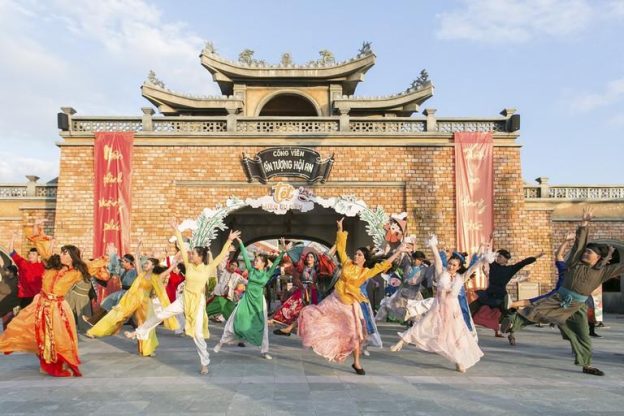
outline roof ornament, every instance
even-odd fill
[[[207,41],[205,44],[203,51],[204,54],[208,54],[208,55],[212,54],[216,54],[216,49],[211,41]]]
[[[291,54],[287,52],[286,52],[282,54],[281,61],[281,66],[289,66],[293,65],[293,62]]]
[[[334,54],[330,51],[325,49],[318,52],[321,58],[320,57],[319,62],[323,65],[328,65],[335,64],[335,59]]]
[[[358,55],[358,57],[365,55],[368,55],[372,53],[372,49],[371,48],[372,42],[364,41],[361,48],[360,49]]]
[[[147,81],[151,84],[155,86],[161,87],[161,88],[165,89],[165,85],[164,82],[163,82],[157,78],[155,72],[152,70],[150,70],[148,74],[148,76]]]
[[[428,73],[424,68],[420,73],[419,77],[411,83],[410,87],[405,92],[409,92],[418,90],[430,84],[431,84]]]
[[[254,51],[250,49],[244,49],[239,55],[238,61],[239,63],[244,64],[251,66],[253,65],[258,66],[263,66],[267,63],[263,60],[259,60],[253,59]]]

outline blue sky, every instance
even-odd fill
[[[558,0],[352,1],[150,1],[144,0],[28,1],[0,0],[0,103],[3,109],[0,115],[0,182],[25,182],[25,174],[37,174],[44,182],[58,175],[56,114],[61,106],[73,106],[80,115],[141,115],[140,108],[150,104],[141,97],[139,88],[151,69],[170,89],[197,94],[219,93],[208,72],[200,66],[198,56],[206,40],[212,41],[221,55],[235,60],[242,49],[254,49],[256,58],[278,63],[282,52],[290,52],[297,64],[317,58],[320,49],[330,49],[339,61],[354,56],[364,40],[371,42],[378,61],[358,88],[357,95],[386,95],[406,89],[422,68],[426,68],[436,88],[435,95],[423,107],[436,108],[438,116],[493,116],[506,107],[517,108],[522,117],[521,137],[523,178],[530,183],[538,176],[549,176],[553,184],[605,184],[624,183],[622,132],[624,123],[624,0]]]

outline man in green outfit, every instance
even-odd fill
[[[568,268],[564,276],[564,280],[559,290],[551,295],[513,313],[503,319],[500,331],[512,334],[527,325],[534,323],[552,323],[558,325],[564,339],[568,339],[576,357],[575,364],[583,366],[583,373],[600,376],[604,375],[603,371],[591,366],[591,339],[589,335],[586,300],[591,293],[605,281],[624,273],[624,262],[607,265],[614,248],[602,244],[588,243],[588,224],[592,217],[591,211],[587,210],[583,214],[581,225],[577,229],[575,242],[566,262]]]

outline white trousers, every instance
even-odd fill
[[[223,334],[220,341],[221,344],[228,344],[240,341],[239,339],[234,331],[234,321],[237,313],[238,305],[237,305],[227,321],[224,328]],[[262,354],[268,353],[269,349],[268,326],[268,321],[266,301],[263,296],[263,309],[264,319],[263,340],[260,348]]]
[[[150,330],[154,329],[157,326],[163,321],[171,317],[185,314],[184,311],[183,297],[179,297],[167,307],[156,312],[155,315],[149,318],[140,326],[136,330],[137,338],[142,340],[147,339]],[[209,354],[207,349],[207,345],[203,336],[203,325],[204,311],[201,307],[197,309],[196,321],[196,325],[194,329],[194,336],[193,338],[202,366],[206,366],[210,364]]]

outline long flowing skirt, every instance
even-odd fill
[[[357,348],[362,344],[366,337],[366,328],[362,325],[363,319],[362,310],[359,303],[348,305],[341,302],[335,293],[332,293],[318,305],[310,305],[302,308],[298,321],[298,334],[301,338],[304,347],[311,347],[315,353],[331,361],[342,362]]]
[[[133,316],[137,326],[141,325],[150,317],[154,316],[154,309],[152,301],[148,296],[137,296],[129,292],[121,299],[120,303],[113,307],[97,324],[87,331],[87,335],[95,337],[103,337],[112,335],[118,333],[121,328],[128,319]],[[139,340],[138,345],[138,351],[141,356],[149,356],[154,353],[159,344],[155,329],[152,329],[146,339]]]
[[[450,294],[439,294],[434,300],[430,310],[425,314],[421,320],[415,322],[411,328],[404,332],[399,334],[403,341],[414,345],[422,350],[439,354],[452,362],[460,365],[467,369],[476,364],[483,355],[476,341],[465,324],[457,297]]]
[[[280,306],[273,316],[273,320],[288,325],[290,325],[298,319],[300,312],[307,304],[318,304],[318,296],[316,288],[309,288],[307,291],[300,288],[295,290],[291,296]]]
[[[73,313],[65,300],[51,300],[37,294],[32,303],[21,311],[11,322],[4,333],[0,334],[0,352],[7,354],[14,352],[29,352],[39,356],[41,369],[52,376],[81,376],[78,366],[80,362],[78,354],[76,327]]]

